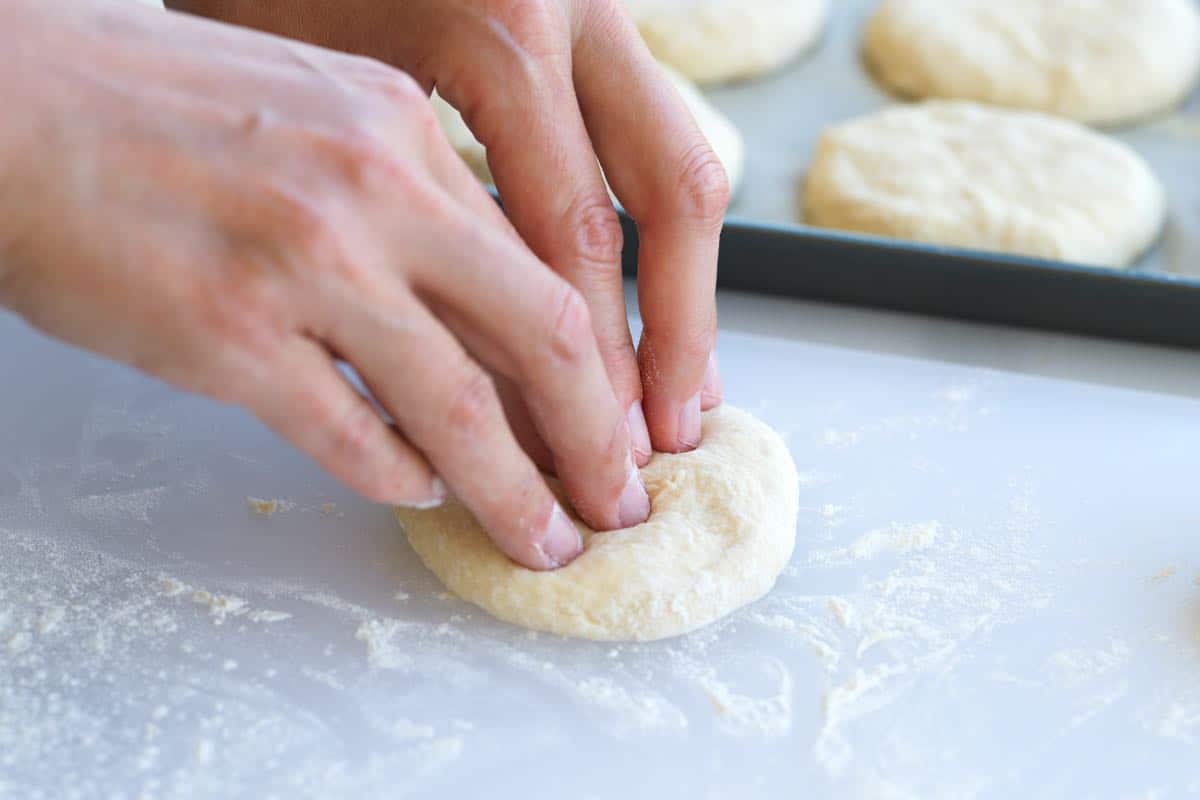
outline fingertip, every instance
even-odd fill
[[[430,482],[429,492],[423,497],[415,499],[409,497],[390,501],[393,505],[416,510],[428,510],[439,507],[444,504],[448,496],[448,489],[440,477],[434,475]]]
[[[621,528],[627,528],[642,524],[649,517],[651,509],[649,497],[636,466],[631,460],[629,464],[627,480],[618,501],[618,521]]]
[[[534,545],[534,550],[541,555],[541,563],[527,565],[534,569],[553,570],[567,565],[582,553],[583,547],[582,537],[575,525],[567,515],[559,503],[555,502],[553,506],[541,541]]]
[[[676,437],[676,452],[686,452],[694,449],[699,445],[701,436],[701,393],[697,392],[679,409],[679,419]]]
[[[681,403],[664,398],[652,404],[652,409],[658,412],[650,415],[649,420],[651,436],[655,451],[674,454],[694,450],[699,444],[701,436],[701,392],[697,391],[691,398]]]
[[[723,399],[723,385],[719,370],[719,366],[715,350],[710,354],[701,391],[701,411],[707,411],[720,405]]]
[[[652,455],[652,446],[644,412],[640,399],[631,404],[627,413],[627,417],[634,460],[638,467],[646,466]]]

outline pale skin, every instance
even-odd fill
[[[721,387],[714,356],[717,240],[729,193],[725,174],[679,98],[657,69],[617,0],[179,0],[170,14],[119,0],[9,0],[0,35],[0,263],[0,303],[53,336],[133,366],[187,390],[243,406],[346,484],[374,501],[412,506],[439,503],[450,491],[466,503],[505,554],[532,569],[556,569],[578,556],[582,543],[537,469],[555,471],[580,518],[599,531],[637,525],[651,512],[637,469],[652,453],[691,450],[700,442],[700,411],[720,403]],[[507,219],[444,141],[427,98],[434,86],[463,114],[488,151]],[[627,325],[620,271],[621,232],[597,164],[640,229],[639,301],[645,329],[636,351]],[[353,366],[392,421],[387,423],[337,370],[338,359]]]

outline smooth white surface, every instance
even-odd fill
[[[1200,453],[1200,355],[740,295],[723,294],[720,350],[728,396],[784,432],[803,477],[796,553],[774,594],[723,623],[677,641],[617,646],[528,636],[440,593],[396,529],[388,509],[355,500],[243,414],[196,399],[40,339],[9,318],[0,318],[0,784],[0,795],[62,797],[73,786],[85,796],[195,796],[782,797],[1179,797],[1200,792],[1200,540],[1194,476]],[[160,575],[293,617],[269,624],[216,614]],[[248,494],[290,503],[268,519],[247,511]],[[61,622],[41,631],[52,608],[63,607]]]

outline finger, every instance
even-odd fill
[[[719,234],[730,191],[724,170],[677,93],[650,56],[624,11],[613,3],[588,3],[588,20],[575,52],[576,88],[586,124],[610,183],[639,230],[638,292],[644,327],[639,349],[646,419],[655,449],[673,452],[691,449],[699,443],[703,385],[716,331],[715,284]]]
[[[553,453],[545,443],[527,406],[518,385],[501,374],[493,373],[493,377],[505,416],[514,435],[521,447],[541,470],[549,474],[556,474]]]
[[[445,191],[477,216],[481,223],[503,231],[519,242],[520,237],[511,222],[466,163],[453,148],[439,124],[427,127],[425,143],[426,163],[432,176]]]
[[[456,258],[435,268],[417,270],[413,285],[472,352],[488,365],[517,383],[539,433],[553,454],[553,462],[577,513],[595,529],[606,530],[643,523],[649,512],[649,501],[633,461],[628,426],[599,357],[586,304],[576,290],[542,264],[519,242],[505,235],[482,229],[466,220],[455,240],[460,243]]]
[[[649,459],[650,444],[641,409],[641,382],[627,320],[620,265],[622,233],[578,108],[569,47],[538,48],[537,31],[542,39],[569,42],[575,34],[561,20],[543,12],[543,18],[515,20],[492,58],[478,60],[489,65],[489,74],[439,85],[439,92],[461,111],[476,136],[487,148],[489,165],[509,216],[531,250],[581,292],[588,305],[602,361],[634,437],[639,464]]]
[[[481,184],[470,168],[448,144],[440,129],[428,145],[430,171],[441,186],[474,213],[484,225],[489,225],[510,235],[514,242],[522,241],[511,223]],[[556,474],[553,454],[542,438],[517,384],[502,373],[492,370],[492,376],[508,423],[518,443],[540,469],[550,474]],[[466,344],[469,351],[477,354],[491,352],[488,363],[495,364],[506,358],[500,348],[495,347],[489,338],[475,335],[473,328],[467,324],[448,306],[435,307],[435,313],[444,321],[451,322],[451,327]],[[510,366],[510,374],[515,370]]]
[[[501,346],[494,341],[491,335],[480,332],[464,316],[445,304],[430,298],[428,303],[435,316],[449,327],[472,355],[482,363],[487,364],[508,423],[518,443],[540,469],[550,474],[557,474],[553,453],[543,439],[535,421],[526,403],[520,386],[506,375],[518,374],[516,363]]]
[[[268,380],[258,387],[248,405],[264,423],[291,442],[352,489],[376,501],[415,507],[426,507],[441,503],[447,491],[423,456],[382,420],[374,408],[338,371],[330,354],[319,343],[301,336],[288,345],[273,366]]]
[[[583,549],[580,534],[560,507],[532,462],[520,449],[506,423],[490,377],[463,351],[457,340],[413,297],[380,298],[379,304],[338,315],[330,334],[340,351],[346,353],[409,440],[423,452],[443,479],[475,516],[498,547],[512,559],[532,569],[552,569],[568,563]]]
[[[720,405],[723,399],[723,385],[720,374],[717,356],[715,350],[710,355],[705,374],[701,396],[701,411],[707,411]]]

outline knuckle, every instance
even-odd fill
[[[422,141],[428,146],[432,143],[443,144],[448,144],[444,131],[433,104],[428,98],[422,98],[422,101],[413,105],[409,118],[411,123]]]
[[[393,107],[407,108],[416,107],[428,98],[420,84],[409,74],[377,61],[372,61],[373,67],[369,72],[368,85],[377,96]]]
[[[405,185],[410,177],[397,148],[387,146],[371,126],[362,124],[351,124],[332,138],[325,149],[325,154],[334,169],[335,179],[351,192],[356,194],[369,193],[383,186],[393,190],[399,185]]]
[[[471,440],[483,440],[488,429],[495,419],[498,407],[498,398],[491,377],[477,367],[469,367],[453,385],[449,395],[450,401],[446,406],[446,424],[456,437]]]
[[[225,265],[218,280],[205,282],[190,293],[189,312],[204,340],[224,352],[227,359],[243,359],[261,363],[271,363],[281,348],[290,325],[290,317],[272,281],[246,260]],[[210,389],[205,394],[214,394]]]
[[[623,232],[617,215],[606,195],[603,199],[592,199],[576,204],[575,208],[568,216],[565,228],[574,234],[573,253],[583,264],[597,265],[606,271],[617,272],[616,266],[620,259],[624,241]]]
[[[572,364],[581,362],[594,338],[589,309],[581,294],[573,286],[562,280],[556,290],[557,294],[553,307],[555,311],[548,337],[548,345],[551,355],[560,362]]]
[[[699,223],[709,225],[718,225],[725,215],[730,197],[729,181],[723,165],[707,142],[701,142],[687,150],[681,162],[677,195],[681,216]]]
[[[338,240],[337,227],[327,209],[321,207],[318,201],[287,191],[273,191],[264,200],[270,207],[265,217],[274,221],[277,229],[273,232],[291,250],[300,252],[308,260],[315,258],[321,262],[338,250]]]

